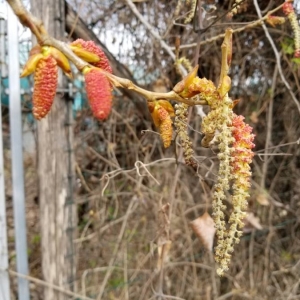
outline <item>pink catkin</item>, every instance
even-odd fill
[[[111,111],[112,103],[112,98],[111,87],[109,82],[105,75],[100,71],[95,69],[91,69],[90,71],[85,74],[86,91],[90,106],[93,113],[94,117],[100,120],[105,120],[109,115]]]
[[[300,29],[299,24],[296,13],[295,13],[293,5],[291,2],[285,2],[283,5],[282,9],[284,14],[287,16],[291,24],[294,34],[295,49],[294,56],[296,58],[300,58]]]
[[[296,49],[294,53],[294,57],[296,58],[300,58],[300,49]]]
[[[87,51],[88,51],[97,55],[100,59],[100,61],[96,63],[90,63],[94,66],[103,69],[108,72],[111,73],[112,73],[112,69],[106,56],[102,49],[98,46],[92,41],[86,41],[82,39],[76,39],[71,45],[79,47],[81,47]]]
[[[232,131],[235,141],[233,145],[233,151],[232,155],[233,157],[232,166],[235,174],[240,175],[247,178],[249,175],[249,171],[247,165],[249,165],[252,161],[254,154],[252,150],[255,146],[253,142],[254,138],[254,134],[252,134],[252,129],[249,125],[244,123],[244,116],[238,116],[234,114],[232,124],[233,128]]]
[[[33,114],[35,118],[39,120],[47,115],[51,108],[56,93],[58,76],[57,69],[57,64],[55,60],[52,56],[47,56],[49,57],[42,58],[37,65],[34,77],[33,105]]]
[[[290,2],[285,2],[283,5],[282,9],[284,14],[287,16],[291,13],[294,12],[293,4]]]

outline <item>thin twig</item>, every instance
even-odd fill
[[[145,19],[140,13],[137,9],[133,2],[130,0],[125,0],[125,1],[128,6],[140,21],[149,31],[153,37],[155,37],[160,43],[162,48],[169,54],[171,58],[175,61],[176,57],[175,53],[173,51],[163,40],[160,36],[154,29]]]
[[[135,199],[133,198],[130,203],[127,210],[117,241],[113,252],[112,257],[109,263],[109,266],[102,283],[100,287],[99,293],[97,297],[97,300],[101,300],[108,280],[113,270],[113,265],[116,259],[118,253],[119,247],[123,237],[126,227],[128,219],[130,215],[135,209],[137,207]]]
[[[249,277],[250,289],[253,290],[254,288],[254,281],[253,262],[253,253],[254,243],[255,231],[256,230],[252,231],[250,238],[249,251]]]
[[[276,84],[276,81],[278,73],[278,69],[277,65],[276,65],[273,76],[269,105],[267,117],[267,132],[266,136],[265,149],[269,148],[271,143],[272,131],[273,111],[274,96],[274,92]],[[262,168],[261,187],[263,190],[265,187],[265,181],[267,174],[269,160],[268,155],[264,160]],[[266,151],[265,154],[267,153],[267,149]]]
[[[83,300],[93,300],[93,299],[79,294],[75,293],[53,284],[51,284],[47,282],[34,277],[32,277],[28,275],[21,274],[12,270],[7,270],[8,273],[13,276],[26,279],[39,285],[55,290],[69,296],[71,296],[74,298],[80,299]],[[6,270],[1,270],[4,271]]]
[[[257,154],[266,150],[270,150],[278,148],[287,146],[292,145],[300,145],[300,138],[295,141],[287,143],[281,144],[271,147],[269,147],[268,149],[264,149],[256,151],[255,150],[255,154]]]
[[[128,280],[128,254],[127,241],[125,241],[124,244],[123,254],[124,272],[124,282],[126,283],[130,282]],[[128,284],[125,284],[124,289],[124,300],[128,300],[130,299],[129,294]]]
[[[282,4],[270,11],[264,17],[260,16],[260,19],[259,19],[244,26],[234,29],[233,30],[233,34],[236,33],[244,31],[258,26],[264,23],[262,22],[265,20],[271,15],[282,8],[283,4]],[[225,33],[223,33],[216,36],[214,36],[208,39],[204,40],[199,43],[194,43],[183,45],[180,46],[180,49],[187,49],[203,45],[208,44],[217,40],[221,39],[225,37]],[[175,48],[176,47],[171,47],[171,50],[174,50]]]
[[[281,63],[280,55],[272,38],[268,30],[268,29],[264,23],[261,24],[266,36],[270,43],[273,49],[276,60],[277,65],[280,76],[289,93],[298,109],[298,110],[300,114],[300,104],[297,99],[285,77],[282,70]],[[254,5],[257,12],[258,17],[261,19],[262,19],[262,14],[259,6],[257,0],[254,0]],[[283,5],[282,3],[281,7]]]
[[[88,185],[81,171],[81,169],[78,164],[79,163],[75,162],[75,168],[78,175],[81,181],[82,185],[87,192],[89,193],[93,192],[92,191]]]
[[[81,10],[84,6],[85,2],[85,0],[83,0],[80,4],[79,8],[77,10],[77,14],[74,22],[68,36],[69,40],[71,38],[78,22],[79,18],[79,14]]]
[[[204,100],[198,99],[197,97],[189,98],[191,99],[183,98],[175,92],[171,91],[166,93],[161,93],[149,91],[139,87],[136,85],[131,81],[127,79],[121,78],[117,76],[105,72],[106,75],[112,84],[116,87],[127,88],[125,89],[133,90],[143,96],[149,101],[153,101],[162,99],[167,100],[173,100],[190,105],[205,105],[208,103]]]

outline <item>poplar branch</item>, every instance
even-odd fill
[[[270,11],[263,17],[262,17],[257,20],[247,24],[244,26],[234,29],[233,29],[232,33],[238,33],[264,24],[264,21],[268,19],[270,15],[274,14],[276,12],[281,9],[282,9],[283,5],[284,4],[282,4]],[[202,46],[210,43],[223,38],[225,37],[225,33],[221,33],[223,34],[220,34],[204,40],[198,43],[194,43],[182,45],[180,45],[180,50],[192,48],[197,46],[198,45]],[[171,50],[176,50],[176,47],[171,47]],[[230,24],[231,27],[234,24]]]
[[[89,64],[77,56],[71,49],[67,43],[61,41],[54,38],[47,33],[43,25],[43,22],[37,18],[27,11],[23,4],[20,0],[6,0],[21,23],[24,26],[30,29],[32,33],[36,36],[38,43],[42,46],[52,46],[60,51],[76,66],[79,71],[81,71],[86,67],[90,66]],[[145,97],[149,102],[162,99],[170,101],[171,100],[187,104],[191,106],[196,105],[205,105],[208,103],[203,100],[196,97],[188,99],[182,97],[174,91],[172,91],[165,93],[159,93],[146,90],[136,85],[131,81],[127,79],[119,77],[103,71],[112,84],[116,87],[119,87],[131,90]]]
[[[206,101],[201,99],[197,99],[197,97],[191,98],[184,98],[182,97],[174,91],[172,91],[165,93],[161,93],[149,91],[137,86],[131,81],[127,79],[121,78],[109,73],[105,72],[106,76],[115,87],[119,87],[124,88],[131,90],[133,90],[143,96],[149,101],[162,100],[175,100],[175,101],[187,104],[191,106],[196,105],[207,105]]]

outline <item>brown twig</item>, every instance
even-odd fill
[[[128,219],[132,212],[136,209],[138,205],[134,199],[135,198],[133,198],[130,203],[127,210],[117,241],[115,247],[113,251],[112,257],[109,263],[109,267],[105,275],[102,283],[99,289],[99,294],[98,292],[97,298],[98,300],[102,299],[103,294],[108,280],[113,270],[113,265],[116,259],[121,242],[125,231]]]
[[[80,167],[76,161],[75,164],[75,168],[78,175],[81,181],[82,185],[87,192],[90,193],[92,192],[91,188],[88,185],[83,175]]]
[[[233,33],[236,33],[244,31],[262,25],[264,20],[265,20],[271,15],[282,8],[283,4],[282,4],[270,11],[263,17],[262,17],[259,19],[244,26],[234,29],[233,28]],[[187,49],[195,47],[199,45],[200,46],[210,43],[223,38],[225,37],[225,33],[223,33],[218,35],[211,37],[213,38],[206,39],[202,41],[199,43],[194,43],[183,45],[180,46],[180,50],[185,49]],[[171,47],[172,50],[176,49],[174,48],[176,47]]]
[[[127,79],[121,78],[111,74],[107,73],[106,74],[106,75],[112,84],[116,87],[120,87],[125,88],[131,90],[133,90],[143,96],[149,101],[153,101],[162,99],[167,100],[173,100],[187,104],[192,106],[193,105],[205,105],[208,103],[204,100],[198,100],[197,97],[191,98],[190,99],[184,98],[177,94],[176,92],[172,91],[165,93],[161,93],[149,91],[144,89],[137,86],[131,81]]]
[[[31,31],[36,37],[39,43],[42,43],[43,40],[42,33],[43,32],[45,31],[42,25],[42,21],[36,18],[28,12],[25,8],[23,4],[20,0],[7,0],[8,3],[23,26],[28,27]]]
[[[294,93],[290,85],[286,79],[281,66],[281,56],[277,49],[277,48],[270,34],[268,29],[264,23],[263,21],[261,24],[266,36],[270,43],[274,53],[276,60],[278,70],[280,77],[288,91],[297,108],[300,114],[300,106],[299,102]],[[257,0],[253,1],[258,17],[262,18],[261,17],[261,11],[259,6]],[[283,6],[283,4],[280,6],[279,7]],[[270,12],[269,14],[266,15],[270,15]]]
[[[26,279],[39,285],[55,290],[64,294],[65,295],[84,300],[92,300],[92,298],[81,295],[67,290],[59,286],[51,284],[45,281],[41,280],[37,278],[22,274],[16,272],[12,270],[7,270],[8,273],[13,276]]]

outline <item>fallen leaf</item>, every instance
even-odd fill
[[[212,251],[215,232],[216,231],[214,222],[210,215],[206,212],[203,215],[194,220],[190,223],[192,229],[201,241],[207,250]]]
[[[258,116],[257,111],[256,113],[255,111],[251,113],[250,118],[251,121],[256,124],[257,122],[258,124]]]
[[[246,214],[248,215],[244,218],[245,226],[243,229],[243,231],[247,233],[252,231],[253,229],[262,230],[263,228],[258,217],[254,217],[256,216],[251,212]]]
[[[266,193],[261,193],[257,195],[256,199],[258,203],[264,206],[269,206],[270,204],[270,202],[269,201]]]

